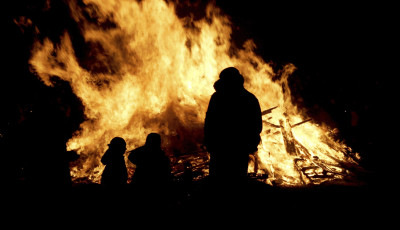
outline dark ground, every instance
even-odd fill
[[[237,184],[213,187],[206,178],[194,183],[190,193],[186,193],[182,187],[171,187],[165,190],[147,191],[142,193],[133,187],[117,190],[108,190],[97,184],[76,184],[70,189],[59,190],[54,188],[38,189],[20,189],[3,198],[7,212],[5,216],[22,221],[32,221],[41,226],[51,225],[52,222],[68,226],[101,226],[126,227],[144,224],[153,227],[191,228],[212,226],[233,227],[245,224],[247,228],[276,226],[284,228],[295,227],[318,229],[327,227],[362,228],[373,225],[385,229],[394,221],[396,205],[389,195],[367,185],[362,186],[336,185],[314,186],[298,188],[284,188],[274,187],[252,180],[242,188]]]

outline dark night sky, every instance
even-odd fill
[[[249,38],[253,38],[257,46],[256,52],[267,61],[272,61],[276,69],[287,63],[292,63],[299,68],[290,79],[294,100],[309,110],[310,117],[317,121],[327,120],[339,127],[343,139],[364,156],[366,166],[376,170],[376,159],[382,159],[380,145],[386,141],[383,132],[386,95],[386,85],[393,77],[389,72],[389,67],[393,64],[389,57],[391,46],[395,16],[393,6],[373,3],[350,4],[346,3],[296,3],[281,1],[274,3],[253,0],[241,1],[218,1],[217,5],[231,17],[234,27],[233,39],[239,44]],[[15,123],[18,109],[28,104],[34,104],[50,95],[69,94],[45,87],[29,72],[28,60],[32,38],[26,30],[23,34],[12,20],[22,15],[28,15],[41,26],[42,33],[57,36],[66,28],[72,28],[71,32],[74,37],[74,26],[64,5],[59,3],[55,9],[44,14],[39,13],[44,1],[29,1],[22,0],[11,2],[9,6],[3,8],[3,31],[3,57],[7,57],[2,63],[2,72],[0,82],[2,112],[0,128],[4,136]],[[60,25],[48,20],[48,18],[65,18]],[[75,106],[79,105],[70,94],[68,100]],[[352,111],[358,118],[357,123],[352,123]],[[77,120],[82,119],[77,115]]]

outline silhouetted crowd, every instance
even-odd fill
[[[240,192],[240,188],[246,185],[249,155],[257,151],[257,147],[260,141],[260,134],[262,130],[261,110],[257,98],[243,87],[244,78],[236,68],[230,67],[223,70],[220,74],[219,80],[215,82],[214,87],[216,91],[211,97],[206,115],[204,130],[205,146],[210,155],[209,192],[214,193],[222,192],[225,197],[227,190]],[[147,137],[145,145],[128,152],[128,160],[136,166],[131,184],[140,197],[150,196],[154,199],[163,196],[167,196],[172,189],[171,185],[173,180],[170,161],[161,147],[161,136],[156,133],[150,133]],[[101,160],[105,167],[101,180],[101,184],[108,188],[120,188],[127,185],[128,176],[124,158],[126,150],[126,144],[124,138],[116,137],[111,140],[108,150],[104,154]],[[191,174],[188,169],[186,175]]]

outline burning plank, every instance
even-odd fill
[[[262,112],[262,116],[263,116],[272,112],[272,110],[276,109],[278,106],[274,106],[276,107],[273,107],[269,109],[265,110]]]

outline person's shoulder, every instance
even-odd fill
[[[221,93],[219,92],[214,92],[211,96],[210,98],[210,102],[211,104],[215,103],[219,103],[220,100],[221,102],[222,98],[223,98]]]
[[[250,92],[246,89],[243,90],[243,95],[244,95],[248,98],[252,100],[257,100],[258,101],[257,97],[252,93]]]
[[[211,99],[215,98],[213,99],[220,97],[221,93],[222,92],[216,92],[218,91],[214,92],[211,96]]]
[[[139,154],[145,151],[145,146],[141,146],[136,148],[135,149],[130,151],[130,154]]]

